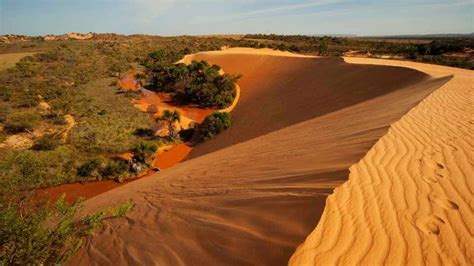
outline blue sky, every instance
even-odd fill
[[[375,35],[454,33],[474,33],[474,0],[339,0],[171,0],[0,0],[0,34],[22,34],[31,35],[60,34],[68,32],[113,32],[125,34],[141,33],[163,35],[247,33],[316,34],[342,34]]]

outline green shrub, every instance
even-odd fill
[[[57,113],[51,112],[51,113],[47,115],[44,117],[45,119],[53,124],[58,125],[66,125],[67,123],[67,122],[63,116]]]
[[[146,128],[137,128],[134,132],[135,135],[146,138],[150,138],[154,137],[154,131],[152,129]]]
[[[4,193],[0,199],[0,265],[45,265],[62,264],[76,252],[82,243],[80,238],[82,234],[81,230],[74,225],[73,219],[80,206],[80,202],[70,205],[65,202],[64,196],[53,205],[44,203],[38,204],[33,198],[8,197]]]
[[[15,99],[16,105],[18,107],[23,107],[27,108],[34,107],[38,106],[39,102],[40,102],[38,98],[30,92],[28,91],[25,92],[17,95]]]
[[[125,174],[128,173],[129,169],[129,165],[125,162],[121,160],[111,160],[104,168],[100,170],[100,174],[104,177],[120,177]]]
[[[77,170],[77,175],[83,177],[89,177],[93,175],[94,171],[96,171],[99,167],[101,164],[100,160],[96,159],[92,159],[79,166]]]
[[[206,61],[194,61],[188,65],[182,64],[154,65],[149,71],[151,74],[151,84],[154,90],[172,93],[175,101],[184,104],[193,104],[204,107],[213,107],[224,108],[232,103],[236,95],[236,81],[241,77],[227,74],[220,75],[220,67],[216,65],[211,65]]]
[[[97,229],[102,225],[102,220],[104,219],[105,213],[104,211],[98,211],[98,212],[86,216],[83,220],[83,224],[86,225],[85,234],[90,235]]]
[[[62,136],[61,135],[56,133],[51,133],[53,134],[46,134],[35,140],[33,146],[30,148],[33,150],[52,150],[56,149],[59,145],[61,145],[62,140]]]
[[[196,127],[193,139],[194,142],[203,142],[211,139],[225,130],[231,126],[231,114],[224,112],[216,112],[206,117],[204,121]]]
[[[5,123],[5,130],[10,133],[17,133],[29,130],[32,130],[38,123],[39,119],[39,115],[36,113],[29,111],[21,111],[23,112],[18,112],[12,113],[6,116]]]
[[[179,136],[181,140],[186,142],[191,140],[194,134],[195,130],[194,128],[187,128],[189,129],[184,129],[180,131],[179,132]]]
[[[110,214],[114,217],[123,217],[127,215],[134,206],[133,202],[131,200],[118,206],[114,208],[110,208],[109,210]]]
[[[143,163],[150,164],[158,148],[156,144],[152,143],[145,142],[141,142],[134,145],[131,150],[134,154],[134,158],[139,162]]]

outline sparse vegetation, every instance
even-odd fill
[[[122,204],[116,207],[112,208],[109,209],[109,213],[114,217],[123,217],[127,215],[132,209],[134,207],[134,203],[130,200],[129,201]]]
[[[81,246],[83,242],[83,237],[90,235],[96,230],[100,228],[104,219],[125,216],[135,205],[130,201],[126,202],[115,207],[93,213],[80,220],[75,219],[77,213],[82,206],[81,200],[69,205],[65,200],[65,194],[53,205],[45,201],[39,201],[31,195],[15,192],[19,191],[8,185],[13,183],[2,181],[2,187],[0,195],[0,264],[5,265],[57,265],[66,262]]]
[[[82,243],[81,238],[82,230],[74,225],[73,219],[80,206],[79,202],[72,205],[67,204],[63,197],[52,206],[46,203],[40,204],[34,204],[32,200],[28,198],[5,198],[3,194],[0,200],[0,263],[3,265],[45,265],[59,264],[63,263],[75,253]]]
[[[21,112],[16,112],[6,115],[4,127],[5,130],[10,133],[18,133],[31,130],[35,128],[39,121],[39,117],[38,114],[32,111],[19,111]]]
[[[50,134],[46,134],[36,140],[35,141],[31,149],[36,150],[52,150],[56,149],[60,144],[61,146],[62,139],[61,135],[57,133],[52,133]]]

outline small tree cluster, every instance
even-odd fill
[[[202,123],[196,126],[195,131],[193,137],[193,142],[198,143],[203,142],[209,140],[213,138],[217,135],[229,128],[231,125],[231,114],[224,112],[216,112],[206,117]]]
[[[224,108],[232,103],[236,95],[236,82],[240,77],[227,74],[221,75],[219,66],[215,65],[211,65],[206,61],[193,61],[190,65],[181,64],[159,65],[151,69],[150,80],[153,88],[158,91],[173,93],[173,99],[178,102],[184,104],[193,104],[204,107],[213,107]]]

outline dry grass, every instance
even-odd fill
[[[14,53],[0,54],[0,71],[4,70],[5,69],[13,67],[19,60],[27,56],[30,56],[36,53],[32,52],[24,52],[22,53]]]

